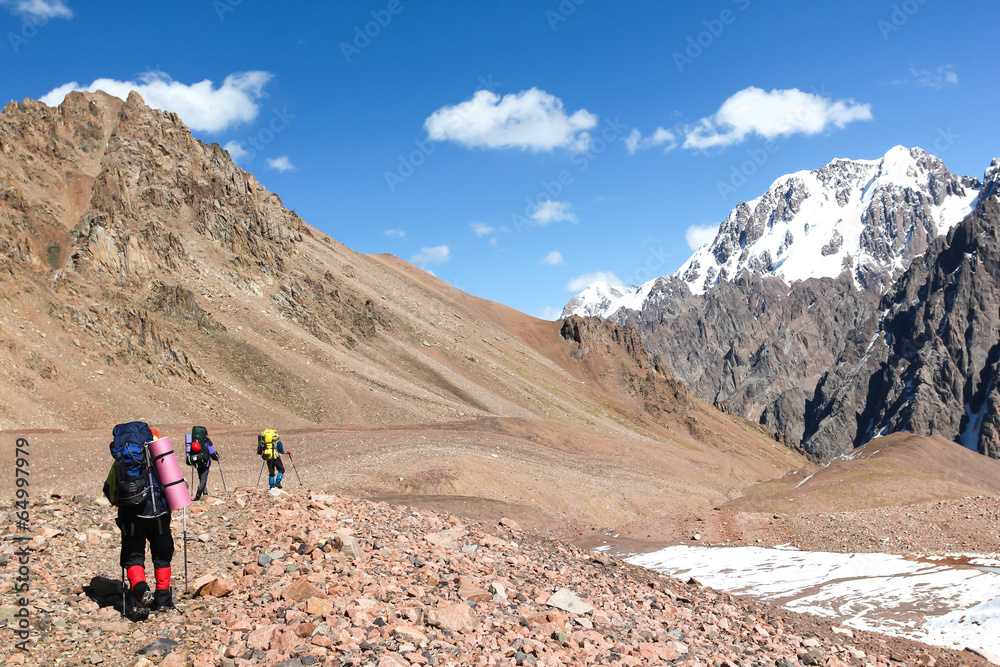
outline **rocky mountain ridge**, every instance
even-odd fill
[[[981,186],[977,179],[952,174],[940,159],[918,148],[895,147],[878,160],[835,160],[818,170],[800,172],[779,178],[760,198],[739,204],[723,222],[714,241],[698,251],[674,274],[698,293],[714,285],[734,279],[742,270],[758,275],[779,277],[789,284],[813,277],[835,278],[846,272],[857,288],[881,295],[913,258],[923,253],[933,239],[944,233],[971,212]]]
[[[820,169],[801,171],[778,178],[760,198],[739,202],[721,224],[713,241],[699,249],[672,275],[693,294],[701,294],[712,287],[736,279],[743,273],[764,277],[778,277],[789,285],[811,278],[837,278],[846,273],[856,288],[881,295],[916,255],[922,254],[934,238],[945,233],[973,210],[983,184],[976,178],[954,175],[939,158],[920,149],[895,146],[878,160],[836,159]],[[664,276],[637,286],[625,287],[599,282],[593,284],[567,302],[562,315],[578,314],[609,318],[622,308],[640,311],[656,287],[661,294]]]
[[[966,442],[976,441],[972,448],[994,456],[995,448],[974,438],[965,424],[984,418],[975,410],[984,403],[974,394],[981,382],[971,380],[965,390],[934,388],[963,399],[925,404],[928,415],[916,420],[878,418],[859,433],[852,422],[875,419],[854,414],[854,410],[893,413],[900,407],[878,406],[879,396],[898,396],[898,392],[849,385],[865,381],[863,376],[840,377],[863,358],[878,366],[877,354],[866,355],[887,305],[877,305],[882,293],[907,280],[906,267],[937,252],[943,237],[933,240],[937,229],[958,229],[950,215],[962,212],[970,201],[980,208],[996,195],[997,162],[988,169],[983,181],[951,175],[940,160],[917,149],[896,148],[879,161],[860,162],[836,161],[823,169],[784,177],[752,206],[742,203],[724,223],[715,241],[698,252],[678,273],[656,279],[632,291],[595,284],[568,304],[566,310],[582,310],[637,327],[650,350],[664,358],[674,375],[704,399],[728,406],[736,413],[785,434],[812,453],[833,457],[878,435],[904,428]],[[843,257],[853,270],[790,281],[792,261],[807,261],[815,273],[824,273],[809,247],[786,245],[780,271],[763,270],[754,259],[793,219],[810,231],[824,229],[829,216],[822,206],[811,211],[805,203],[817,190],[801,185],[807,180],[819,184],[824,204],[864,211],[854,238],[860,245]],[[707,262],[705,253],[725,258],[714,266],[731,268],[712,275],[712,284],[692,285],[692,268]],[[870,398],[833,403],[832,393],[862,395],[871,390]],[[953,379],[980,372],[978,368],[951,369]],[[904,323],[896,333],[897,344],[904,345],[910,331]],[[976,284],[972,283],[963,298],[975,299]],[[846,230],[845,219],[833,227]],[[791,199],[777,194],[800,193]],[[731,263],[737,249],[740,259]]]
[[[824,375],[807,407],[805,443],[809,449],[831,457],[882,434],[903,431],[940,435],[993,458],[1000,458],[1000,404],[997,396],[1000,367],[1000,235],[1000,199],[997,195],[1000,178],[1000,160],[995,160],[987,172],[983,197],[975,213],[931,245],[926,254],[914,261],[881,302],[878,312],[843,350],[837,363]]]

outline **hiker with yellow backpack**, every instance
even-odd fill
[[[262,458],[268,469],[269,479],[269,489],[282,488],[282,481],[285,471],[280,455],[288,453],[291,457],[291,450],[286,450],[279,439],[278,432],[274,429],[265,429],[258,437],[257,454]]]

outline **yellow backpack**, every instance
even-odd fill
[[[261,435],[263,442],[263,449],[261,455],[265,460],[275,460],[280,456],[277,450],[278,436],[278,432],[274,429],[265,429]]]

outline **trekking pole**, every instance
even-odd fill
[[[255,484],[255,488],[259,488],[261,479],[265,464],[265,462],[262,462],[262,466],[259,474],[257,483]]]
[[[122,616],[126,618],[126,593],[127,589],[126,582],[126,569],[122,566]]]
[[[300,486],[302,486],[302,484],[301,480],[297,471],[297,467],[295,466],[294,461],[290,452],[288,454],[290,462],[292,465],[293,471],[295,472],[298,483],[299,482]]]
[[[184,567],[185,589],[185,594],[188,594],[188,564],[187,541],[187,520],[186,505],[183,509],[183,531],[184,553]]]
[[[228,492],[225,481],[223,471],[221,465],[221,461],[217,461],[218,465],[219,463],[219,468],[220,476],[222,479],[223,484],[224,488],[224,493],[228,494]]]

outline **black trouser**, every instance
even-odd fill
[[[285,470],[282,460],[279,458],[272,460],[267,460],[267,464],[269,476],[271,478],[275,477],[275,471],[279,472],[284,476]]]
[[[196,492],[195,499],[199,498],[206,493],[209,468],[207,465],[203,467],[198,467],[199,484]]]
[[[174,553],[174,544],[170,529],[170,513],[168,512],[158,518],[142,518],[120,514],[116,521],[122,532],[122,542],[120,562],[121,567],[125,569],[135,565],[144,566],[145,560],[145,543],[149,541],[151,558],[154,568],[169,567]]]

